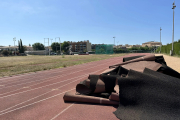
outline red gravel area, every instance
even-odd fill
[[[38,72],[34,73],[31,73],[9,77],[4,78],[0,78],[0,120],[42,120],[74,120],[102,120],[117,119],[115,115],[112,112],[116,110],[116,108],[112,106],[95,105],[85,104],[68,103],[64,103],[63,98],[64,93],[68,91],[75,91],[76,84],[83,80],[87,78],[89,74],[99,74],[108,68],[110,65],[115,64],[122,62],[123,56],[117,57],[99,61],[69,67],[65,68],[43,71]],[[139,53],[137,54],[131,54],[124,56],[127,57],[138,55],[145,55],[148,53]]]

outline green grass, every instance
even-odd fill
[[[47,70],[53,69],[66,67],[81,64],[96,61],[102,60],[114,57],[127,55],[125,54],[113,54],[109,55],[72,55],[54,56],[22,56],[4,57],[0,57],[0,77],[6,76],[10,76],[20,74],[32,72]]]

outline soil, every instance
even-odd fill
[[[163,55],[164,58],[168,66],[180,73],[180,58],[178,57],[170,56],[162,54],[155,54],[155,56],[159,56]]]

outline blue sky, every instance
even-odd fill
[[[116,36],[115,42],[119,41],[118,44],[141,44],[145,42],[152,41],[160,41],[160,26],[162,29],[162,44],[172,43],[172,36],[173,14],[172,6],[173,0],[0,0],[0,13],[1,17],[0,22],[0,45],[8,46],[9,45],[14,45],[13,38],[16,37],[16,40],[22,39],[24,45],[28,45],[37,42],[44,43],[44,38],[54,39],[52,40],[55,41],[55,37],[60,37],[62,42],[65,41],[76,41],[89,40],[93,44],[113,44],[114,42],[113,36]],[[175,33],[174,40],[177,41],[180,37],[180,1],[176,0],[175,3],[177,7],[175,9]],[[17,46],[17,40],[16,43]]]

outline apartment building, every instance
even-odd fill
[[[0,46],[0,50],[10,50],[14,51],[15,49],[18,50],[18,46]]]
[[[147,47],[158,46],[162,45],[162,43],[153,41],[149,41],[151,42],[142,43],[142,47],[149,46]]]
[[[71,47],[71,51],[74,52],[78,52],[91,51],[91,42],[90,44],[89,40],[83,40],[85,41],[80,41],[76,42],[68,41]]]

